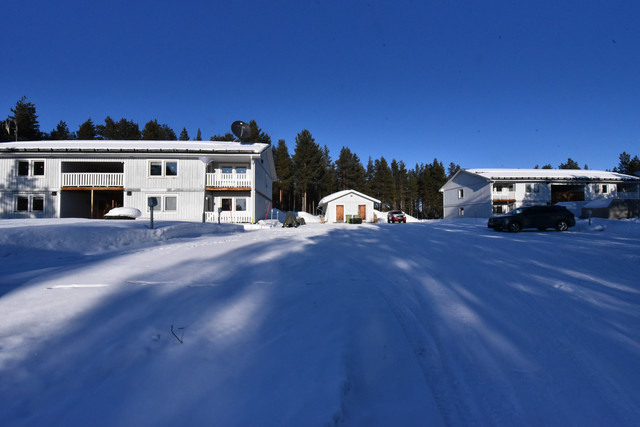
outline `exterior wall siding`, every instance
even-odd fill
[[[44,150],[41,158],[40,152],[20,151],[5,151],[0,153],[0,218],[60,217],[61,192],[77,187],[76,193],[70,192],[63,199],[71,203],[82,199],[84,204],[88,196],[80,196],[84,190],[88,195],[94,187],[122,187],[122,206],[140,209],[143,218],[149,219],[148,197],[154,196],[159,198],[160,206],[154,209],[154,219],[163,220],[201,221],[203,216],[207,165],[201,160],[199,153],[180,152],[176,153],[142,152],[100,156],[94,152],[75,151],[71,153]],[[220,177],[223,167],[234,167],[234,172],[229,178],[237,181],[244,176],[242,187],[249,186],[251,191],[208,192],[214,199],[214,211],[206,214],[209,220],[252,222],[266,215],[271,198],[273,175],[273,165],[270,148],[266,147],[259,154],[249,150],[242,152],[243,146],[230,142],[228,147],[222,147],[222,152],[206,151],[210,171],[215,170]],[[91,168],[72,166],[62,175],[62,162],[85,163],[101,163],[110,162],[121,163],[123,172],[91,172]],[[18,176],[18,161],[44,162],[44,175]],[[21,199],[20,208],[24,206],[24,197],[29,198],[29,209],[33,196],[38,198],[35,205],[39,211],[16,211],[17,199]],[[233,198],[232,212],[218,212],[223,197]],[[152,162],[162,162],[162,176],[150,175],[150,163]],[[165,162],[176,162],[178,173],[174,176],[165,173]],[[236,209],[236,198],[245,199],[246,209]],[[246,174],[236,174],[236,167],[246,168]],[[84,208],[71,212],[85,212]],[[226,153],[233,151],[237,146],[239,152]],[[67,189],[62,189],[63,179]],[[83,172],[68,172],[74,169]],[[102,171],[113,169],[108,167]],[[48,142],[41,142],[46,146]]]
[[[552,202],[552,187],[557,189],[563,186],[584,186],[584,201],[566,203],[568,208],[579,216],[581,207],[590,201],[605,198],[611,198],[638,199],[639,193],[631,191],[626,193],[618,192],[618,186],[622,181],[602,180],[596,179],[590,180],[514,179],[502,179],[492,181],[480,176],[462,170],[442,187],[444,218],[479,217],[488,217],[494,215],[494,205],[497,210],[503,209],[502,214],[511,209],[522,206],[548,204]]]

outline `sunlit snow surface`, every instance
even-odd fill
[[[411,222],[404,224],[309,224],[295,228],[157,222],[153,231],[145,221],[0,220],[0,426],[161,426],[165,425],[304,426],[344,425],[389,426],[458,425],[637,425],[640,419],[640,222],[635,220],[580,222],[568,232],[497,233],[486,228],[486,220]]]

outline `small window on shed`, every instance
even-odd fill
[[[464,216],[464,208],[462,207],[460,208],[459,209],[459,216],[462,216],[460,217]]]
[[[458,198],[460,199],[464,197],[464,191],[463,189],[459,189],[458,192]]]

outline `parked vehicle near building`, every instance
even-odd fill
[[[387,217],[387,222],[390,223],[406,223],[406,215],[400,210],[393,210],[388,212]]]
[[[573,213],[563,206],[552,205],[546,206],[534,206],[517,208],[504,215],[491,217],[488,221],[488,227],[497,231],[506,230],[513,232],[517,232],[526,228],[536,228],[542,231],[548,228],[554,228],[558,231],[566,231],[570,227],[575,226],[575,218]]]

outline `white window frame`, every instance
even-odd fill
[[[146,197],[145,202],[147,206],[146,209],[147,212],[150,212],[150,208],[148,205],[148,199],[152,197],[158,199],[158,205],[154,209],[155,212],[172,213],[178,213],[179,198],[178,194],[172,194],[147,194]],[[172,210],[167,210],[167,199],[171,198],[175,199],[175,204],[176,208]]]
[[[460,188],[462,189],[458,189],[458,199],[463,199],[464,197],[464,189]]]
[[[178,166],[178,160],[149,160],[148,162],[147,173],[149,178],[174,178],[179,176],[179,172],[180,168]],[[151,173],[151,167],[153,163],[161,163],[161,173],[156,175]],[[175,163],[176,167],[176,175],[167,174],[167,163]]]
[[[459,207],[458,209],[458,213],[460,217],[463,217],[464,215],[464,207]]]
[[[33,212],[45,212],[45,196],[42,194],[16,194],[14,202],[14,212],[20,213]],[[23,198],[27,200],[27,209],[23,210],[19,210],[18,207],[19,199]],[[42,199],[42,209],[36,210],[33,209],[35,199]]]
[[[44,177],[46,172],[45,163],[44,159],[18,159],[16,163],[16,176],[21,177]],[[19,174],[20,163],[27,163],[27,174],[23,175]],[[42,163],[42,174],[35,174],[35,163]]]

